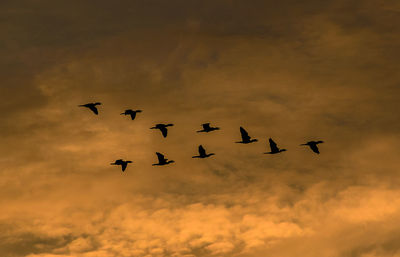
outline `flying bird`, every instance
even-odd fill
[[[269,152],[264,153],[267,154],[276,154],[282,152],[287,150],[285,149],[280,149],[278,148],[276,143],[270,138],[269,139],[269,143],[271,151]]]
[[[81,107],[85,107],[90,109],[94,114],[98,115],[98,110],[96,106],[98,105],[102,105],[101,104],[100,102],[95,102],[97,103],[91,103],[80,105],[78,106]]]
[[[246,130],[242,127],[240,127],[240,131],[242,139],[242,141],[234,142],[237,143],[241,143],[246,144],[254,142],[256,142],[259,140],[255,139],[251,139],[251,138],[248,134]]]
[[[138,110],[126,109],[128,110],[124,110],[126,111],[120,114],[123,115],[130,115],[132,120],[134,120],[136,116],[137,113],[141,113],[142,111],[143,110]]]
[[[212,127],[211,128],[210,123],[206,123],[202,124],[203,129],[196,132],[208,132],[206,133],[213,131],[221,129],[218,127]]]
[[[198,149],[199,155],[197,156],[192,156],[192,158],[206,158],[216,154],[212,153],[206,154],[206,152],[202,145],[199,145]]]
[[[159,129],[161,132],[164,138],[167,137],[168,130],[167,127],[172,126],[174,125],[172,124],[156,124],[155,126],[150,128],[151,129]]]
[[[112,162],[111,165],[121,165],[122,171],[124,172],[127,167],[128,163],[132,163],[132,161],[125,161],[121,159],[116,160],[113,164]]]
[[[156,153],[158,159],[158,163],[154,164],[151,165],[156,166],[161,166],[166,165],[170,163],[174,163],[174,161],[173,160],[169,160],[164,157],[164,155],[158,152],[156,152]]]
[[[300,144],[302,145],[306,145],[310,147],[312,151],[318,154],[320,153],[318,148],[317,145],[317,144],[324,143],[323,141],[310,141],[304,144]]]

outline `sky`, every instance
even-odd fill
[[[400,73],[400,4],[397,0],[255,1],[222,0],[210,1],[153,0],[79,1],[24,0],[18,1],[2,0],[0,4],[0,99],[0,257],[175,257],[400,257],[400,174],[398,157],[400,153]],[[244,127],[258,142],[246,145],[233,143],[240,140],[239,126]],[[288,151],[275,155],[265,155],[270,137]],[[311,140],[323,140],[319,156],[300,144]],[[173,123],[167,138],[150,128],[157,123]],[[160,152],[176,162],[162,167],[151,166],[157,161],[155,152]],[[200,144],[215,155],[205,159],[193,159]],[[101,101],[98,116],[77,105]],[[196,133],[206,121],[222,129],[208,134]],[[121,158],[133,161],[124,172],[109,163]],[[134,121],[119,114],[126,109],[142,109]]]

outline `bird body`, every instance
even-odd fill
[[[128,163],[132,163],[132,161],[125,161],[121,159],[116,160],[113,164],[112,162],[111,165],[121,165],[122,171],[124,172],[127,167]]]
[[[159,129],[161,132],[164,138],[167,137],[168,130],[167,127],[172,126],[174,125],[172,124],[156,124],[155,126],[150,128],[151,129]]]
[[[309,146],[312,151],[318,154],[320,153],[318,148],[317,145],[317,144],[324,143],[323,141],[310,141],[304,144],[302,144],[300,145],[305,145]]]
[[[286,151],[286,149],[282,149],[278,148],[277,144],[270,138],[269,139],[269,143],[271,151],[270,152],[266,152],[263,154],[276,154],[281,152]]]
[[[122,114],[121,112],[121,115],[130,115],[132,120],[134,120],[136,116],[137,113],[141,113],[143,111],[141,110],[136,110],[129,109],[125,110]]]
[[[98,105],[102,105],[101,104],[100,102],[95,102],[97,103],[91,103],[80,105],[78,106],[81,107],[85,107],[90,109],[94,114],[98,115],[98,110],[96,106]]]
[[[202,125],[203,129],[196,132],[206,132],[206,133],[210,132],[221,129],[218,127],[212,127],[211,128],[210,123],[205,123],[203,124]]]
[[[259,140],[255,139],[251,139],[251,138],[248,134],[246,130],[242,127],[240,127],[240,131],[242,139],[242,141],[234,142],[237,143],[247,144],[249,143],[256,142]]]
[[[205,150],[202,145],[199,145],[198,149],[199,155],[197,156],[192,156],[192,158],[206,158],[216,154],[212,153],[207,154]]]
[[[151,165],[156,166],[161,166],[166,165],[171,163],[175,163],[174,162],[173,160],[169,160],[164,157],[164,155],[158,152],[156,152],[156,153],[158,159],[158,163],[154,164]]]

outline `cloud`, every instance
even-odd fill
[[[0,130],[2,141],[0,148],[0,200],[1,256],[83,256],[247,256],[396,256],[399,250],[398,167],[399,143],[398,102],[398,4],[393,1],[382,3],[372,0],[360,3],[339,0],[331,1],[285,2],[255,1],[251,4],[234,1],[207,2],[157,1],[118,1],[110,5],[109,1],[85,1],[72,5],[65,1],[2,1],[0,29],[8,36],[1,43],[0,73],[2,78],[0,109]],[[277,156],[263,156],[270,136],[289,151]],[[239,138],[239,126],[243,126],[260,142],[245,146],[233,143]],[[174,122],[167,139],[148,129],[157,122]],[[177,162],[168,167],[152,167],[157,150]],[[317,139],[325,140],[319,156],[298,144]],[[199,143],[216,154],[211,160],[193,160]],[[76,105],[91,101],[102,101],[99,117]],[[133,122],[118,114],[126,108],[139,108],[145,111]],[[195,132],[206,121],[221,127],[220,131],[206,135]],[[125,173],[108,164],[118,158],[133,159]]]

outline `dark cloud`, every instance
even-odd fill
[[[4,33],[0,41],[1,109],[0,186],[0,222],[6,231],[0,246],[2,256],[48,257],[53,256],[284,256],[302,255],[311,256],[395,256],[398,224],[398,157],[399,129],[398,46],[399,40],[397,23],[400,6],[394,1],[379,2],[371,0],[361,3],[353,1],[251,1],[167,1],[82,1],[78,2],[28,1],[2,1],[0,27]],[[264,155],[269,136],[289,151],[276,156]],[[260,142],[248,145],[234,144],[240,138],[239,125],[244,127]],[[152,167],[157,150],[176,161],[171,167]],[[217,154],[208,160],[191,159],[200,143]],[[149,128],[159,122],[174,122],[167,139]],[[298,144],[315,139],[324,139],[319,156]],[[99,117],[76,105],[92,101],[102,101]],[[212,122],[222,130],[206,135],[195,133],[203,122]],[[134,160],[125,173],[108,164],[118,158]],[[118,114],[128,108],[144,109],[134,122]]]

